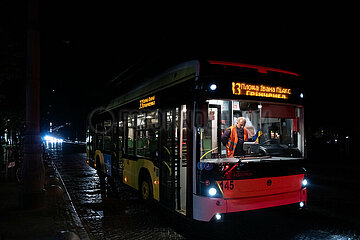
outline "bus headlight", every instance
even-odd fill
[[[218,213],[215,214],[215,219],[218,221],[222,220],[222,214]]]
[[[308,184],[308,183],[307,179],[303,179],[302,183],[302,187],[306,187]]]
[[[215,196],[217,192],[217,190],[213,187],[211,187],[208,191],[209,195],[211,196]]]

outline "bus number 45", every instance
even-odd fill
[[[224,181],[220,181],[219,186],[220,184],[220,186],[223,191],[225,187],[226,190],[233,190],[234,188],[234,181],[233,180],[227,181],[226,181],[224,185]]]

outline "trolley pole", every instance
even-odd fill
[[[22,183],[23,187],[22,196],[22,203],[24,208],[34,208],[42,206],[44,191],[43,193],[45,173],[42,159],[41,150],[40,125],[40,44],[39,21],[39,0],[28,0],[28,18],[27,41],[27,61],[26,84],[26,127],[24,139],[24,156],[22,168]]]

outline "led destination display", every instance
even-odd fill
[[[243,95],[259,97],[275,98],[284,99],[288,99],[289,95],[291,95],[291,89],[278,86],[277,87],[273,86],[269,86],[260,84],[260,85],[244,83],[236,82],[232,82],[232,93],[235,95]]]

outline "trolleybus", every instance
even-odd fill
[[[303,94],[299,82],[298,74],[280,69],[239,63],[210,60],[193,60],[175,66],[117,97],[106,106],[90,114],[87,135],[87,150],[88,162],[97,169],[100,175],[111,177],[115,175],[121,176],[122,182],[138,190],[142,199],[158,201],[162,205],[188,217],[199,221],[224,220],[225,214],[286,205],[305,207],[307,200],[307,189],[306,170],[301,166],[305,151],[304,130],[304,109],[302,103]],[[246,121],[248,140],[243,143],[243,155],[229,157],[221,140],[222,134],[242,116]]]

